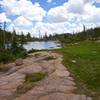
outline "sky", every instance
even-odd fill
[[[78,32],[83,30],[83,25],[85,25],[87,29],[88,28],[99,26],[100,26],[100,0],[0,0],[0,23],[7,22],[7,25],[6,30],[11,31],[13,31],[14,28],[18,34],[22,34],[21,33],[27,34],[29,32],[30,32],[32,36],[38,36],[39,32],[40,32],[41,35],[44,35],[46,32],[49,36],[49,34],[53,34],[58,33],[58,34],[65,33],[73,33]]]

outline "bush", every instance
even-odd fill
[[[1,52],[0,55],[0,62],[7,63],[12,61],[16,58],[15,57],[11,52],[6,50],[6,51]]]
[[[27,57],[27,52],[24,48],[20,46],[20,47],[15,48],[7,50],[5,50],[1,52],[0,53],[0,62],[4,63],[8,63],[15,60],[19,58],[23,58]]]
[[[19,57],[24,58],[27,56],[27,52],[26,49],[25,49],[21,46],[19,47],[17,47],[13,49],[11,49],[11,51],[13,54],[13,56],[14,54],[16,58],[21,58]]]

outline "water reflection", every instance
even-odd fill
[[[43,49],[54,49],[61,48],[60,42],[59,44],[57,41],[50,41],[42,42],[44,41],[40,42],[28,42],[28,43],[23,45],[24,48],[28,51],[32,49],[42,50]]]

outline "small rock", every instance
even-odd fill
[[[73,63],[76,63],[76,60],[72,60]]]
[[[20,57],[20,59],[17,59],[15,62],[16,66],[18,66],[23,65],[23,61]]]

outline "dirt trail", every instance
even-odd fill
[[[68,72],[67,68],[65,68],[61,62],[62,62],[62,56],[56,53],[48,52],[39,52],[31,54],[31,57],[28,58],[23,60],[24,64],[20,66],[15,66],[15,64],[13,63],[8,65],[11,66],[11,67],[9,71],[5,73],[0,75],[0,100],[92,100],[92,98],[85,95],[75,94],[76,88],[77,90],[76,84],[73,78],[73,77],[70,76],[70,72]],[[37,85],[30,90],[24,94],[23,94],[18,97],[14,96],[15,93],[18,86],[22,84],[23,84],[24,80],[26,74],[36,73],[37,72],[44,72],[48,73],[48,77],[44,79],[43,80],[38,82],[38,85]],[[48,59],[48,57],[51,57],[52,55],[54,59]]]

